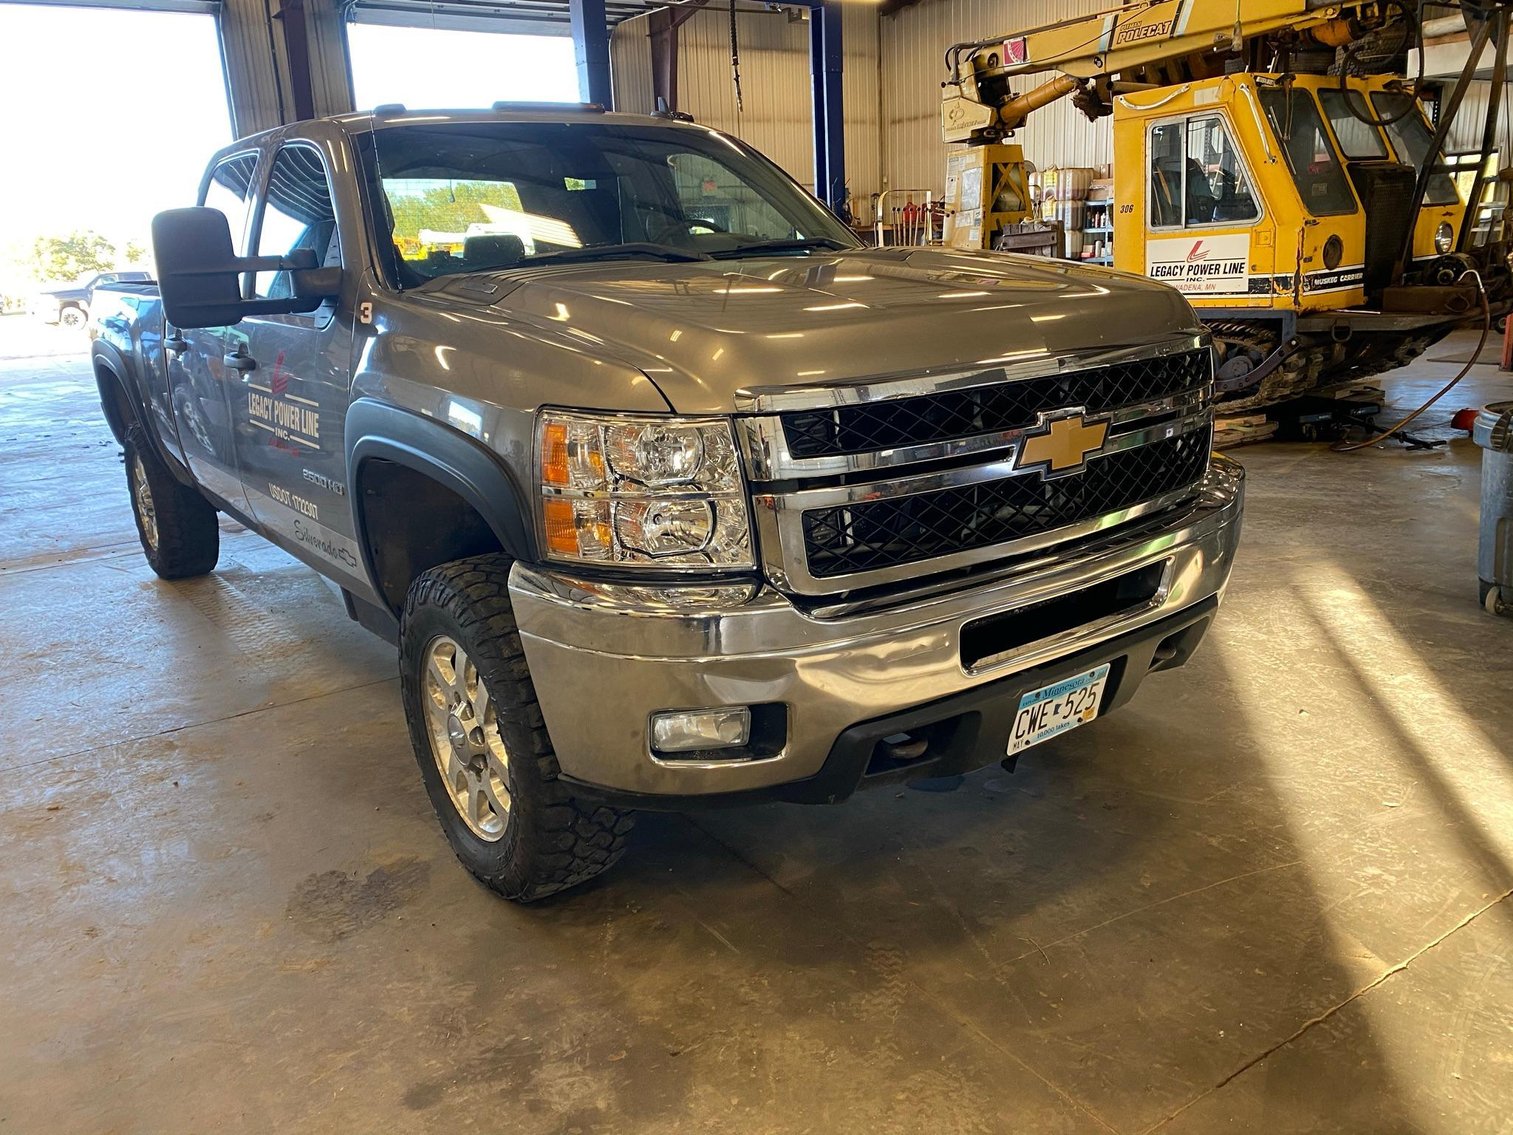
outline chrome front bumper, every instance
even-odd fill
[[[748,583],[693,587],[654,587],[590,582],[517,564],[511,574],[511,598],[541,709],[564,776],[582,784],[633,796],[676,798],[760,792],[818,777],[849,729],[996,684],[1007,692],[1021,684],[1004,680],[1031,670],[1048,673],[1063,659],[1085,663],[1101,646],[1132,641],[1141,629],[1169,625],[1182,611],[1218,601],[1228,577],[1241,529],[1244,473],[1233,461],[1216,456],[1195,502],[1079,544],[1075,559],[1048,554],[967,586],[876,611],[829,615],[805,612],[773,589]],[[959,634],[964,623],[1063,596],[1165,560],[1162,587],[1147,605],[1040,639],[973,670],[963,667]],[[654,757],[648,741],[649,716],[661,710],[773,704],[786,706],[786,731],[776,752],[743,760],[679,760]],[[1144,672],[1126,674],[1113,704],[1128,700]]]

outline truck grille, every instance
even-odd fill
[[[1206,335],[1190,333],[1150,345],[1020,361],[991,371],[893,378],[808,389],[758,388],[742,394],[740,429],[763,571],[776,588],[803,595],[831,597],[882,588],[910,589],[930,577],[1042,551],[1091,536],[1181,502],[1195,493],[1207,472],[1212,434],[1212,363]],[[1090,436],[1100,440],[1081,465],[1045,476],[1039,454]]]
[[[1197,483],[1207,469],[1212,430],[1206,428],[1093,459],[1082,474],[1046,480],[1034,474],[894,498],[886,498],[803,512],[803,537],[810,575],[821,579],[914,563],[1032,536],[1117,511]]]
[[[1079,405],[1090,414],[1194,391],[1209,380],[1210,360],[1207,348],[1184,353],[1136,360],[1087,370],[887,401],[784,414],[782,424],[790,452],[797,459],[855,454],[1034,426],[1040,411]]]

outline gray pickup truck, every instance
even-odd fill
[[[924,248],[869,249],[785,174],[736,138],[689,123],[576,108],[500,107],[477,113],[374,112],[299,123],[234,143],[212,158],[195,206],[154,219],[157,279],[99,318],[92,356],[105,415],[125,450],[129,494],[148,562],[166,580],[209,573],[218,561],[218,510],[259,532],[335,583],[352,618],[397,643],[405,712],[424,783],[451,844],[469,871],[510,899],[534,899],[591,878],[619,858],[633,812],[776,799],[833,804],[864,785],[954,774],[1002,760],[1127,702],[1147,673],[1183,664],[1215,617],[1241,530],[1242,472],[1212,452],[1211,355],[1204,333],[1179,293],[1141,279],[1050,260]]]

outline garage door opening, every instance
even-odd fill
[[[193,203],[206,155],[232,138],[215,18],[207,14],[0,4],[0,39],[8,48],[0,76],[0,152],[7,154],[6,176],[0,179],[0,294],[11,311],[25,304],[28,294],[46,282],[79,280],[105,270],[147,267],[150,221],[158,210]]]
[[[419,27],[404,27],[359,22],[348,26],[348,36],[355,104],[361,109],[394,102],[413,108],[486,108],[496,101],[575,102],[579,97],[571,37],[554,35],[529,35]]]

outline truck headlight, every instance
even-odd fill
[[[1441,222],[1436,229],[1434,239],[1434,245],[1437,253],[1442,255],[1448,253],[1452,250],[1454,242],[1454,230],[1449,222]]]
[[[746,499],[731,426],[727,420],[660,417],[603,416],[547,410],[540,416],[537,447],[542,499],[543,534],[549,559],[656,568],[754,568],[754,559]]]

